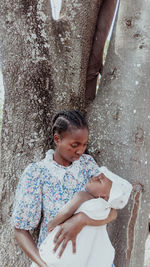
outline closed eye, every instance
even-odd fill
[[[81,144],[77,143],[74,143],[70,145],[74,148],[75,148],[79,146]],[[84,147],[88,146],[87,145],[87,143],[83,144]]]
[[[75,143],[70,145],[74,148],[78,147],[78,145],[79,144]]]

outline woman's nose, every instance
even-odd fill
[[[77,152],[76,150],[76,155],[80,156],[81,154],[82,153],[78,150]]]
[[[78,148],[78,150],[76,152],[77,155],[80,156],[84,153],[85,149],[83,148]]]

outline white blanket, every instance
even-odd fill
[[[88,226],[84,227],[77,237],[76,250],[77,250],[75,254],[72,253],[72,244],[70,240],[61,258],[57,258],[59,250],[54,255],[53,251],[54,245],[53,241],[56,234],[60,226],[58,226],[50,233],[41,245],[39,251],[41,258],[46,262],[49,267],[111,267],[113,263],[115,252],[113,247],[111,243],[106,229],[106,225],[102,226]],[[132,189],[132,185],[127,181],[109,171],[106,167],[100,168],[100,173],[104,173],[113,183],[111,188],[109,200],[107,201],[101,198],[93,199],[84,202],[76,212],[83,212],[93,219],[98,220],[102,220],[108,217],[111,208],[122,208],[126,205],[130,195]],[[32,263],[31,267],[37,267],[36,263]]]

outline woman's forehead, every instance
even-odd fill
[[[69,130],[65,132],[64,132],[62,136],[65,138],[68,138],[68,140],[73,141],[80,141],[78,142],[88,141],[88,138],[89,132],[87,128],[74,128]]]

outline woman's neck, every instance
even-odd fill
[[[71,165],[72,163],[66,160],[60,156],[60,155],[57,151],[57,150],[54,151],[53,160],[60,165],[67,167]]]

